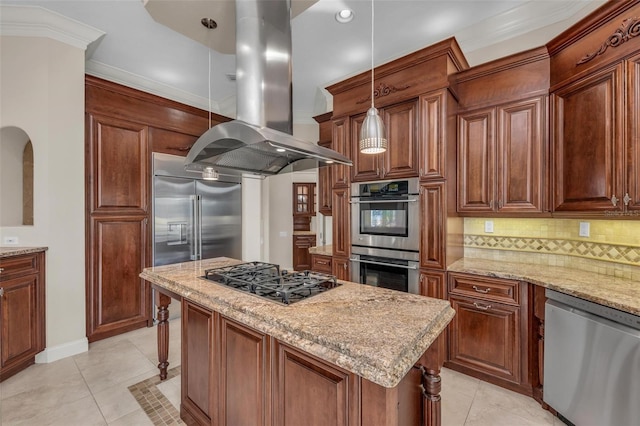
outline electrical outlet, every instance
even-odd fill
[[[3,244],[10,245],[16,245],[20,242],[19,241],[18,237],[12,236],[5,236],[3,239]]]
[[[489,220],[487,221],[485,221],[484,228],[485,233],[493,233],[494,231],[494,225],[493,221]]]
[[[580,222],[579,225],[579,236],[584,237],[589,237],[590,235],[590,223],[588,222]]]

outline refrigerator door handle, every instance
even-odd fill
[[[197,236],[198,234],[197,241],[198,241],[197,246],[197,259],[200,260],[202,259],[202,198],[199,194],[197,197]]]
[[[198,233],[196,229],[198,221],[198,200],[196,195],[190,195],[190,213],[191,219],[190,234],[190,260],[198,260],[198,246],[199,248],[198,239]]]

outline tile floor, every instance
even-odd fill
[[[0,384],[0,426],[27,425],[31,426],[58,425],[62,426],[119,425],[143,426],[154,424],[128,388],[157,375],[156,328],[145,328],[91,344],[88,352],[47,364],[36,364]],[[526,426],[533,425],[562,426],[561,422],[531,399],[470,377],[446,369],[442,371],[443,426],[480,426]],[[172,320],[170,324],[170,368],[180,365],[180,333],[179,320]],[[157,389],[174,405],[179,409],[180,391],[180,375],[157,385]],[[157,380],[148,380],[149,386],[156,386]]]

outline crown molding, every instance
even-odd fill
[[[85,24],[39,6],[21,5],[0,5],[0,36],[37,37],[49,38],[87,51],[90,45],[103,37],[105,32]]]

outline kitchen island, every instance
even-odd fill
[[[341,281],[338,287],[290,305],[276,303],[203,279],[205,269],[241,263],[235,259],[218,258],[145,269],[141,275],[157,289],[159,364],[161,376],[167,372],[168,308],[172,297],[182,302],[182,378],[181,415],[186,421],[201,424],[356,424],[361,425],[440,424],[440,367],[444,358],[434,343],[455,314],[447,301],[435,299]]]

